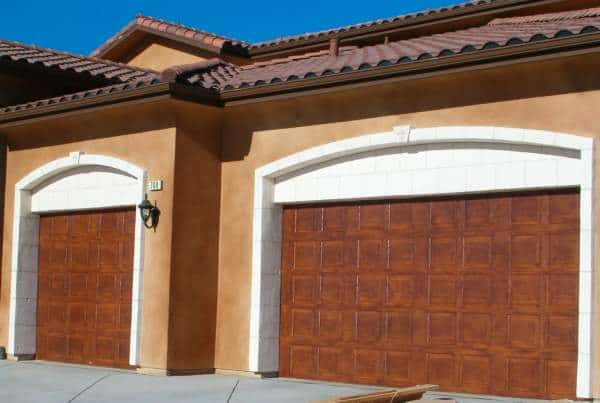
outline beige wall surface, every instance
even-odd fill
[[[216,367],[226,369],[247,369],[250,301],[254,170],[270,162],[311,147],[350,137],[391,130],[394,126],[409,125],[424,127],[476,125],[540,129],[600,138],[600,122],[597,118],[597,106],[600,101],[600,77],[596,73],[600,67],[600,55],[589,55],[554,61],[549,61],[427,78],[341,92],[229,107],[225,109],[222,143],[222,170],[218,313],[217,320]]]
[[[175,149],[175,166],[173,214],[173,233],[169,337],[168,369],[176,371],[214,369],[214,355],[217,299],[219,211],[220,197],[220,129],[222,110],[178,101],[176,110],[177,130]]]
[[[181,45],[158,39],[154,41],[145,41],[129,55],[129,59],[122,60],[130,65],[160,71],[172,66],[200,62],[216,56],[207,52],[201,52],[191,49],[185,45]]]
[[[0,130],[6,136],[9,147],[6,163],[6,186],[2,251],[2,271],[0,301],[0,345],[7,346],[11,259],[12,218],[14,190],[15,184],[26,175],[47,162],[68,156],[70,152],[77,151],[90,154],[99,154],[120,158],[147,170],[148,179],[164,179],[164,191],[152,194],[163,212],[156,232],[145,231],[143,269],[144,267],[142,319],[141,365],[150,368],[166,368],[168,341],[169,288],[171,259],[171,238],[174,173],[175,132],[174,123],[164,112],[165,108],[158,105],[139,105],[119,110],[114,109],[50,121],[19,128]]]

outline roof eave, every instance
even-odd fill
[[[372,68],[350,72],[240,89],[224,91],[220,93],[213,90],[176,83],[162,83],[115,93],[0,114],[0,128],[30,120],[65,113],[70,113],[111,104],[141,100],[151,100],[160,97],[169,97],[216,106],[232,106],[245,103],[269,101],[275,99],[350,89],[354,87],[369,85],[376,85],[387,82],[406,80],[461,71],[466,71],[590,53],[600,52],[600,32],[590,33],[474,52],[389,66]]]
[[[176,83],[163,82],[125,91],[87,98],[80,99],[26,109],[0,114],[0,127],[6,127],[21,124],[27,121],[48,117],[74,113],[121,103],[140,101],[153,101],[169,98],[187,100],[215,106],[222,106],[217,94],[204,88],[186,86]]]
[[[470,70],[480,68],[484,65],[488,67],[526,62],[536,59],[546,59],[600,51],[600,32],[590,33],[552,39],[472,52],[456,55],[423,60],[389,66],[376,67],[367,69],[291,81],[223,91],[220,97],[226,105],[264,100],[266,96],[270,98],[298,92],[322,91],[338,90],[344,87],[359,84],[365,85],[369,83],[392,79],[399,80],[413,79],[418,76],[441,74],[445,74],[450,70]]]

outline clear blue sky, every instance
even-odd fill
[[[1,0],[2,4],[0,18],[0,38],[82,54],[87,54],[133,19],[136,14],[140,13],[249,41],[257,41],[275,38],[281,36],[320,30],[365,21],[404,14],[410,12],[460,3],[464,0],[333,0],[317,2],[293,0],[194,0],[55,0]]]

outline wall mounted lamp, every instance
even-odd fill
[[[139,211],[145,227],[149,229],[154,229],[155,231],[157,225],[160,214],[160,210],[154,205],[149,201],[146,194],[143,201],[138,205]]]

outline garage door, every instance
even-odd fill
[[[307,206],[285,208],[283,216],[283,248],[281,277],[280,372],[282,376],[345,382],[399,386],[429,383],[438,384],[447,391],[545,398],[575,397],[578,323],[579,197],[576,189],[553,192]]]
[[[90,212],[42,216],[40,220],[40,238],[37,328],[37,359],[113,367],[128,367],[129,356],[134,227],[135,214],[133,210]]]

